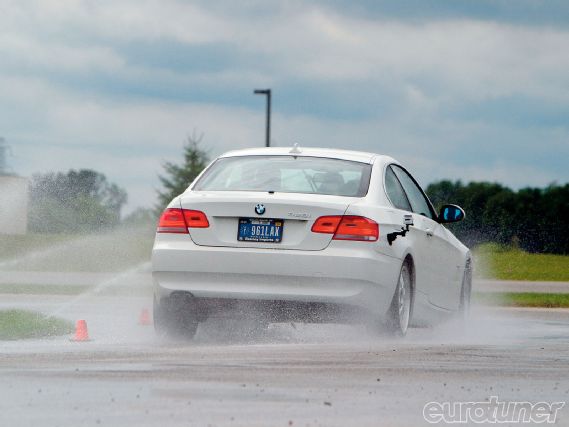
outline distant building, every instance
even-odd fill
[[[28,180],[25,178],[5,175],[0,177],[0,234],[26,234],[27,230],[28,204]]]
[[[8,173],[7,160],[8,147],[4,143],[4,139],[0,137],[0,234],[27,234],[28,204],[28,179]]]

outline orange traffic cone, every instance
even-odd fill
[[[147,308],[143,308],[141,311],[139,319],[139,324],[142,325],[147,326],[152,324],[149,311]]]
[[[87,328],[87,325],[85,320],[78,320],[76,323],[76,330],[74,338],[71,339],[71,341],[80,342],[86,341],[90,341]]]

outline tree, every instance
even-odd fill
[[[569,184],[562,186],[553,184],[544,189],[534,188],[525,188],[515,191],[496,183],[480,182],[472,182],[464,186],[458,181],[454,183],[444,180],[429,185],[426,192],[436,206],[446,203],[456,203],[466,210],[466,220],[448,226],[456,235],[469,246],[485,242],[495,242],[505,244],[514,244],[529,252],[543,252],[563,254],[569,254],[569,220]]]
[[[569,254],[569,183],[563,186],[551,185],[546,188],[543,193],[543,208],[540,213],[542,218],[543,228],[543,235],[546,239],[545,246],[545,251],[563,254]]]
[[[120,221],[120,212],[127,199],[127,192],[114,184],[108,182],[104,174],[91,170],[84,169],[79,171],[71,170],[66,173],[57,173],[37,174],[32,177],[30,188],[29,226],[31,231],[42,233],[80,232],[99,230],[117,225]]]
[[[197,138],[194,130],[192,136],[188,136],[184,148],[184,162],[180,165],[168,162],[163,165],[167,176],[158,176],[164,188],[164,191],[158,191],[159,204],[156,209],[161,210],[175,197],[184,192],[191,183],[202,171],[207,166],[209,159],[207,152],[201,149],[199,144],[203,138],[203,133]]]

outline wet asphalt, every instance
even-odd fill
[[[155,337],[152,326],[139,324],[141,311],[151,306],[149,297],[111,296],[70,297],[65,296],[1,295],[0,308],[23,308],[58,314],[71,320],[86,319],[92,341],[79,343],[69,341],[69,336],[35,340],[5,341],[0,344],[0,426],[395,426],[428,425],[422,412],[428,402],[484,402],[495,396],[501,401],[564,402],[569,401],[569,310],[474,308],[469,324],[464,328],[452,322],[430,329],[411,329],[405,339],[370,335],[359,326],[331,325],[273,324],[265,331],[254,333],[234,322],[213,320],[203,324],[193,342],[174,342]],[[557,425],[569,425],[569,408],[565,407],[558,412]]]

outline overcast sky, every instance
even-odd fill
[[[405,163],[423,185],[442,178],[497,181],[514,188],[569,182],[569,2],[565,0],[380,1],[176,1],[166,0],[52,1],[0,0],[0,133],[11,146],[14,156],[8,159],[13,171],[21,175],[81,168],[97,169],[129,192],[128,212],[139,206],[153,206],[163,161],[180,161],[184,141],[194,128],[204,133],[203,145],[214,156],[230,149],[264,145],[265,98],[251,94],[255,87],[273,89],[273,144],[346,148],[389,154]]]

